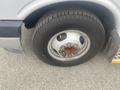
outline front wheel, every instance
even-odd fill
[[[41,18],[38,22],[35,28],[35,30],[33,36],[33,48],[36,55],[42,60],[47,63],[52,65],[63,66],[70,66],[77,65],[89,60],[94,56],[103,48],[105,41],[105,31],[102,24],[98,18],[93,14],[87,11],[78,9],[64,9],[66,10],[53,11],[48,13]]]

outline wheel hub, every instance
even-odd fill
[[[67,44],[62,46],[59,51],[59,52],[61,55],[62,56],[68,58],[72,57],[76,55],[78,54],[76,53],[78,53],[80,48],[79,48],[77,44],[67,43]]]

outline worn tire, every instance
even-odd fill
[[[65,9],[63,10],[57,10],[59,11],[54,10],[49,12],[42,17],[37,23],[35,27],[35,29],[33,35],[32,41],[33,47],[33,49],[36,55],[43,61],[49,64],[57,66],[72,66],[80,64],[89,60],[94,56],[103,48],[105,41],[105,31],[103,26],[101,22],[95,15],[88,11],[79,9]],[[88,35],[91,41],[91,45],[89,50],[85,55],[80,58],[73,61],[60,61],[55,59],[50,56],[47,50],[47,46],[48,42],[52,36],[59,32],[63,31],[64,30],[70,28],[76,28],[80,30]]]

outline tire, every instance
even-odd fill
[[[100,20],[95,15],[88,11],[79,9],[63,9],[65,10],[60,10],[56,11],[56,10],[49,12],[42,17],[37,23],[35,27],[35,29],[33,35],[32,41],[33,47],[33,49],[36,55],[43,61],[51,65],[67,67],[65,66],[72,66],[81,64],[89,60],[97,54],[103,47],[105,43],[105,31],[103,26]],[[91,42],[91,44],[89,50],[86,52],[87,53],[79,58],[69,61],[61,61],[55,58],[54,58],[49,54],[48,49],[48,43],[53,36],[58,33],[64,31],[70,29],[76,29],[80,31],[85,33],[89,38]]]

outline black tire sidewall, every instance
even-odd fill
[[[38,24],[35,29],[35,34],[33,36],[33,48],[36,54],[40,59],[49,64],[60,66],[70,66],[77,65],[84,62],[88,60],[92,57],[96,55],[99,50],[101,49],[104,44],[105,40],[105,34],[103,26],[102,27],[101,23],[96,22],[96,21],[84,16],[79,16],[69,15],[71,16],[66,16],[65,18],[65,16],[54,19],[53,20],[46,24],[41,27]],[[55,59],[50,56],[47,50],[47,47],[48,43],[52,36],[53,36],[58,33],[62,31],[66,31],[64,30],[79,30],[85,33],[89,36],[91,43],[90,49],[89,50],[85,55],[80,58],[73,61],[60,61]],[[38,22],[38,23],[39,24],[41,21]]]

